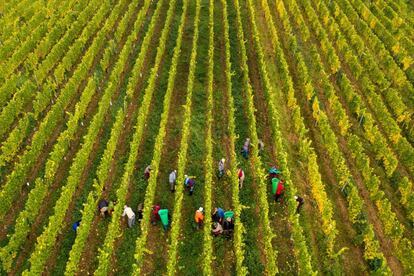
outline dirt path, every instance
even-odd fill
[[[193,18],[195,14],[195,6],[190,3],[188,7],[186,18],[179,62],[177,66],[177,73],[175,81],[175,86],[172,95],[170,110],[168,117],[167,128],[161,160],[159,168],[158,183],[153,203],[158,204],[163,208],[167,208],[170,213],[173,212],[175,204],[175,193],[171,193],[168,180],[170,172],[177,168],[178,156],[180,148],[181,136],[181,129],[184,115],[182,106],[185,105],[187,88],[185,84],[187,83],[192,43],[193,25]],[[153,249],[151,254],[145,254],[144,258],[144,265],[142,271],[142,275],[162,275],[166,273],[166,263],[168,259],[168,241],[170,238],[170,232],[164,232],[159,222],[148,234],[147,247]],[[182,11],[181,6],[176,10],[177,15],[181,16]],[[165,77],[169,78],[169,74]]]
[[[204,165],[206,149],[205,145],[206,137],[207,92],[206,90],[208,61],[208,53],[207,51],[209,43],[208,36],[208,1],[201,1],[199,28],[199,36],[197,54],[197,62],[195,70],[194,83],[192,98],[192,105],[190,127],[188,142],[187,158],[185,168],[185,174],[195,177],[196,182],[193,195],[191,197],[188,191],[184,188],[181,211],[181,232],[179,238],[180,241],[177,250],[177,274],[182,275],[196,275],[202,273],[202,265],[203,237],[204,231],[195,229],[194,214],[199,207],[204,205],[204,178],[205,174]],[[183,183],[177,183],[177,185],[183,185]],[[211,227],[206,224],[205,227]]]
[[[245,15],[247,21],[245,25],[245,35],[249,38],[246,43],[248,59],[248,64],[251,82],[254,92],[254,98],[256,109],[256,119],[258,123],[258,135],[262,140],[266,146],[265,150],[261,155],[264,165],[270,167],[271,164],[278,164],[276,153],[276,149],[274,147],[270,123],[268,116],[268,107],[266,103],[265,93],[261,77],[254,44],[251,23],[246,6],[242,4],[242,11]],[[294,255],[293,241],[290,239],[291,233],[290,225],[287,220],[288,215],[285,206],[281,206],[281,204],[275,204],[272,197],[269,195],[270,191],[269,187],[268,199],[270,203],[270,212],[269,217],[271,220],[271,227],[274,229],[276,236],[273,240],[273,246],[278,252],[277,256],[278,266],[282,274],[287,267],[291,270],[296,271],[296,262],[290,257]]]
[[[225,54],[224,36],[222,6],[220,1],[215,0],[214,23],[215,40],[214,75],[214,86],[213,91],[214,105],[213,118],[214,118],[212,131],[213,141],[213,168],[214,172],[213,176],[212,195],[212,211],[215,207],[219,207],[228,210],[232,209],[232,184],[230,179],[226,176],[220,179],[217,178],[218,162],[221,158],[225,158],[226,162],[226,170],[229,169],[230,156],[231,152],[230,143],[230,138],[228,135],[228,108],[227,110],[228,102],[226,91],[227,85],[224,73],[225,63]],[[212,265],[216,275],[232,275],[235,271],[235,260],[233,244],[233,240],[222,236],[213,239],[213,254],[215,258]]]
[[[143,200],[147,183],[143,178],[143,170],[147,164],[151,161],[152,152],[147,149],[153,149],[157,130],[157,125],[160,120],[160,115],[157,111],[162,108],[162,94],[158,93],[154,95],[160,100],[153,100],[149,110],[149,114],[152,118],[147,121],[147,128],[143,135],[141,144],[138,151],[142,153],[137,160],[137,168],[130,185],[130,190],[134,190],[134,194],[127,196],[127,205],[136,210],[139,202],[143,202]],[[140,231],[138,221],[136,222],[137,226],[127,230],[126,220],[122,219],[121,224],[124,229],[121,238],[114,243],[115,252],[112,257],[112,271],[110,271],[110,275],[125,275],[129,274],[132,267],[131,265],[134,261],[135,241]],[[100,230],[104,236],[106,228]],[[116,189],[112,189],[111,193],[115,193]]]
[[[240,218],[246,230],[245,237],[245,258],[244,263],[248,268],[251,274],[256,275],[264,273],[266,258],[263,249],[263,230],[260,223],[258,223],[260,216],[260,211],[258,203],[257,185],[258,185],[253,164],[248,160],[243,159],[238,152],[244,143],[244,139],[250,136],[248,129],[247,116],[247,100],[243,92],[244,88],[242,85],[242,75],[239,55],[240,47],[237,35],[235,7],[232,5],[229,6],[229,17],[231,57],[232,67],[234,74],[232,79],[235,114],[236,132],[240,140],[236,144],[236,150],[238,158],[239,166],[243,168],[246,176],[245,183],[240,191],[240,204],[247,207],[242,210]]]
[[[163,106],[164,97],[167,86],[169,72],[171,64],[172,55],[172,51],[167,51],[162,59],[158,73],[159,74],[151,106],[151,114],[147,120],[147,130],[144,135],[140,149],[140,153],[137,164],[137,169],[134,175],[133,180],[129,187],[127,198],[128,205],[135,209],[138,204],[144,202],[144,198],[148,182],[143,179],[143,172],[145,167],[151,163],[155,141],[160,123]],[[125,230],[123,237],[115,243],[116,252],[112,257],[114,265],[112,273],[130,274],[132,268],[131,263],[135,262],[134,256],[135,250],[135,242],[141,233],[139,227]],[[179,18],[175,18],[172,23],[166,49],[173,49],[175,42],[175,38],[177,31]],[[177,6],[175,8],[176,12],[181,9]],[[167,3],[164,9],[165,13],[168,7]],[[153,45],[154,51],[158,45]],[[159,33],[164,23],[160,26]],[[174,99],[171,104],[174,104]],[[157,246],[152,247],[156,248]]]

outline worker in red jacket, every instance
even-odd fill
[[[152,208],[151,218],[151,222],[154,226],[160,219],[159,210],[161,210],[161,207],[158,205],[154,205]]]
[[[241,169],[243,168],[239,168],[237,173],[238,173],[239,184],[239,188],[240,190],[243,186],[244,181],[245,177],[245,174],[243,170]]]
[[[276,191],[274,195],[275,199],[275,202],[278,202],[280,198],[283,194],[284,189],[283,182],[276,178],[275,178],[273,179],[272,180],[272,184],[273,186],[275,182],[277,182],[277,184]],[[275,181],[276,179],[277,181]]]

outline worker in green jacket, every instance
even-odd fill
[[[164,208],[166,209],[160,209],[158,212],[159,215],[164,229],[166,231],[168,229],[169,223],[169,216],[168,209]]]
[[[234,217],[234,212],[230,210],[225,212],[224,213],[224,220],[228,219],[226,218],[231,218],[233,221]]]
[[[232,211],[227,211],[224,213],[223,232],[227,238],[231,238],[232,235],[234,231],[234,212]]]
[[[272,195],[275,195],[277,190],[278,184],[279,186],[280,179],[276,177],[275,177],[273,178],[272,179]]]
[[[275,178],[272,179],[272,195],[274,196],[275,202],[278,202],[281,197],[282,197],[284,189],[283,183],[280,179],[275,177]]]

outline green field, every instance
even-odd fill
[[[414,29],[414,2],[407,0],[156,0],[5,0],[0,3],[0,275],[377,275],[414,275]],[[234,232],[229,236],[211,234],[212,214],[215,207],[234,211]],[[273,164],[280,170],[285,189],[281,201],[274,202],[268,171]],[[168,230],[164,231],[160,222],[151,224],[152,205],[168,208],[171,216]],[[130,228],[122,215],[126,204],[136,212],[140,203],[144,203],[143,218]],[[99,215],[98,204],[101,199],[116,202],[112,215],[105,218]],[[204,227],[197,229],[193,215],[200,206],[204,208]],[[185,175],[192,176],[196,182],[193,195],[189,195],[184,184]],[[169,173],[177,169],[176,192],[170,192]],[[241,150],[246,138],[251,140],[249,159],[242,157]],[[218,179],[218,161],[226,159],[224,178]],[[246,173],[243,187],[239,189],[238,167]],[[295,195],[304,198],[304,204],[298,213]],[[144,170],[150,164],[152,169],[148,180],[144,178]],[[80,225],[75,232],[71,225],[80,220]],[[264,149],[259,151],[259,141],[264,142]]]

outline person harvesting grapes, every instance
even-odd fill
[[[127,216],[128,220],[128,227],[131,228],[135,223],[135,214],[131,208],[126,205],[125,204],[124,209],[122,216],[123,217]]]
[[[185,175],[184,183],[185,187],[189,190],[189,195],[191,196],[193,193],[194,187],[196,183],[194,179],[192,178],[194,177],[190,177],[186,175]]]
[[[278,202],[281,197],[282,197],[284,189],[283,182],[278,178],[273,178],[272,181],[272,193],[274,196],[275,202]]]
[[[248,159],[249,155],[250,147],[250,138],[246,138],[246,139],[243,145],[242,149],[241,153],[242,151],[242,156],[246,159]]]
[[[225,170],[225,159],[223,158],[219,161],[218,166],[218,178],[220,179],[224,176]]]
[[[199,229],[203,226],[204,220],[204,212],[203,214],[204,210],[203,207],[199,207],[196,211],[194,216],[197,229]]]
[[[243,168],[239,168],[237,174],[238,172],[239,186],[240,190],[243,186],[244,181],[245,177],[245,174],[243,170],[241,169]]]
[[[175,191],[175,187],[177,175],[177,171],[175,170],[173,170],[169,175],[169,181],[170,187],[170,191],[173,192]]]
[[[160,209],[158,212],[164,231],[166,231],[168,229],[169,225],[169,214],[168,209],[164,208],[165,209]]]

